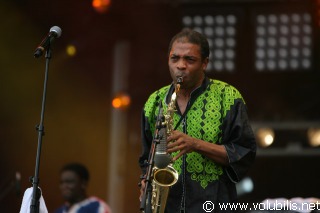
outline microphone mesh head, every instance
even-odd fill
[[[155,166],[161,169],[165,168],[166,167],[170,164],[171,159],[169,154],[158,154],[156,153],[154,157],[154,162]]]
[[[58,35],[55,37],[59,38],[61,36],[62,32],[61,28],[57,26],[53,26],[52,28],[51,26],[50,32],[54,32]]]

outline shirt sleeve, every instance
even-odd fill
[[[222,139],[222,143],[226,149],[229,161],[229,165],[226,169],[226,173],[233,182],[239,182],[244,176],[253,163],[256,155],[256,143],[254,135],[251,127],[249,121],[247,113],[247,109],[242,99],[237,99],[234,104],[228,112],[223,122],[222,129],[223,138]]]
[[[146,173],[147,163],[149,156],[149,154],[152,142],[152,135],[149,123],[147,118],[144,113],[144,110],[142,110],[141,117],[141,136],[142,148],[142,152],[139,158],[139,165],[143,174],[145,174]]]

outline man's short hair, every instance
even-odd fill
[[[83,164],[79,163],[68,163],[70,164],[66,164],[61,170],[61,173],[65,171],[71,171],[77,174],[81,179],[86,181],[88,182],[90,177],[89,176],[89,172],[88,170]]]
[[[172,48],[172,46],[175,41],[186,42],[198,45],[200,46],[201,55],[202,59],[204,59],[208,58],[210,53],[209,44],[207,38],[202,34],[196,31],[192,30],[188,28],[185,28],[173,37],[170,42],[168,51],[168,55],[169,55]]]

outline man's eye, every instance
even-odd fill
[[[59,184],[71,184],[75,182],[76,181],[70,180],[63,180],[59,182],[61,183]]]
[[[172,56],[171,59],[173,61],[177,61],[178,59],[178,57],[176,56]]]
[[[187,61],[191,63],[195,62],[197,60],[193,58],[187,58]]]

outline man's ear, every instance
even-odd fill
[[[209,58],[208,57],[204,59],[202,65],[203,71],[205,71],[209,62]]]

